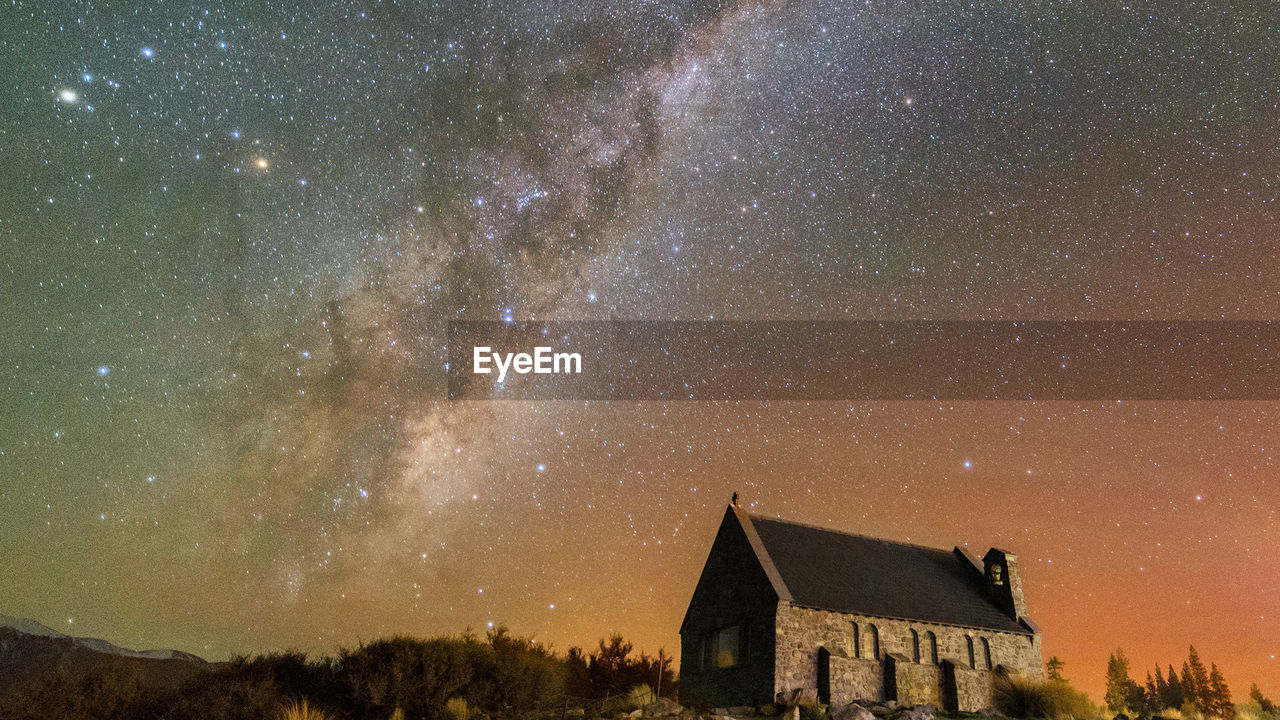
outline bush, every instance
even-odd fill
[[[470,715],[486,714],[493,717],[521,717],[564,702],[564,662],[547,649],[527,639],[515,638],[498,628],[481,641],[472,636],[419,640],[403,637],[385,639],[342,652],[334,667],[334,680],[353,716],[382,719],[398,708],[408,717],[446,720],[457,716],[448,704],[454,700],[465,703]]]
[[[505,629],[494,630],[482,639],[470,634],[424,640],[394,636],[340,651],[336,658],[311,659],[299,652],[273,653],[212,664],[121,658],[59,645],[48,652],[54,661],[70,652],[84,657],[75,663],[49,661],[10,678],[8,686],[0,686],[0,720],[129,719],[143,717],[158,720],[310,720],[336,718],[343,720],[502,720],[560,713],[566,704],[566,677],[577,667],[583,680],[590,667],[584,655],[562,657],[534,641],[510,635]],[[668,658],[629,657],[631,645],[618,639],[607,647],[619,651],[590,656],[599,685],[587,685],[582,696],[602,697],[610,693],[606,685],[632,675],[655,678],[663,671],[663,692],[675,689]],[[640,683],[634,682],[610,697],[617,706],[629,699],[626,690]],[[646,700],[655,694],[645,686]]]
[[[1100,713],[1087,696],[1071,687],[1067,682],[1058,680],[1045,682],[1034,681],[1023,677],[998,674],[993,683],[993,702],[998,710],[1009,717],[1024,720],[1043,718],[1061,719],[1072,718],[1079,720],[1098,717]]]

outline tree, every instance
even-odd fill
[[[568,694],[580,697],[587,697],[591,695],[591,687],[588,662],[587,658],[582,648],[577,646],[571,646],[568,651],[566,657],[566,690]]]
[[[1129,662],[1122,650],[1118,649],[1109,658],[1107,667],[1105,701],[1108,708],[1117,714],[1123,712],[1127,709],[1131,696],[1131,687],[1137,686],[1131,679],[1129,673]]]
[[[592,652],[586,659],[586,687],[582,689],[582,695],[589,697],[618,696],[626,693],[638,685],[648,685],[670,695],[676,692],[675,679],[671,658],[660,652],[657,659],[642,652],[638,658],[632,656],[633,644],[624,640],[621,635],[615,634],[606,641],[602,639],[597,650]],[[571,650],[570,680],[577,664],[582,661],[580,649],[576,654]]]
[[[1182,684],[1184,695],[1184,702],[1191,702],[1200,712],[1210,713],[1210,703],[1211,691],[1209,674],[1194,647],[1190,645],[1188,658],[1183,667]]]
[[[1209,691],[1207,698],[1207,712],[1211,715],[1226,720],[1231,720],[1234,716],[1234,707],[1229,689],[1221,672],[1215,663],[1211,663],[1211,670],[1208,683]]]
[[[1275,714],[1277,711],[1277,707],[1274,702],[1264,696],[1256,683],[1251,685],[1249,696],[1251,701],[1259,706],[1262,713],[1269,714]]]
[[[1062,670],[1065,665],[1064,661],[1053,655],[1046,663],[1048,681],[1065,682],[1066,680],[1062,674]]]
[[[1151,714],[1155,708],[1150,697],[1142,686],[1130,680],[1126,695],[1126,706],[1132,712],[1140,716],[1147,716]],[[1148,673],[1147,682],[1152,683],[1150,675]]]
[[[1171,663],[1168,667],[1168,674],[1166,684],[1166,694],[1162,696],[1162,701],[1163,707],[1168,708],[1181,709],[1184,702],[1184,696],[1182,684]]]
[[[1151,712],[1161,709],[1161,694],[1159,688],[1150,671],[1148,671],[1145,685],[1143,689],[1145,709]],[[1159,675],[1159,667],[1155,670]]]
[[[1155,670],[1155,680],[1154,703],[1159,710],[1167,707],[1166,700],[1169,695],[1169,684],[1164,677],[1162,670],[1157,663]]]

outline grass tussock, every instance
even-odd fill
[[[993,701],[997,709],[1006,716],[1020,720],[1087,720],[1102,716],[1100,711],[1085,694],[1076,690],[1064,681],[1037,681],[1017,676],[1001,675],[996,676],[993,687]]]
[[[628,694],[628,704],[635,708],[641,708],[653,703],[657,700],[657,696],[653,689],[647,684],[643,684],[632,687]]]
[[[279,715],[279,720],[334,720],[332,715],[310,704],[307,699],[303,698],[291,702],[283,706]]]
[[[452,720],[470,720],[473,716],[472,708],[470,707],[465,699],[458,697],[449,699],[446,703],[445,708]]]

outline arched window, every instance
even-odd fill
[[[872,659],[878,660],[881,658],[880,651],[880,641],[878,629],[874,624],[869,625],[870,636],[872,645]]]
[[[929,643],[930,657],[932,663],[936,665],[939,663],[938,648],[936,635],[931,631],[927,631],[927,638]]]
[[[968,661],[971,668],[976,668],[975,648],[972,636],[965,635],[967,647]]]
[[[851,622],[852,628],[853,654],[855,658],[862,658],[862,650],[860,640],[860,635],[858,623],[854,622],[852,624]]]
[[[983,648],[985,663],[987,669],[992,669],[993,665],[991,649],[988,639],[984,637],[981,640]]]
[[[917,663],[921,662],[920,643],[919,633],[913,629],[910,630],[913,655],[913,661]]]

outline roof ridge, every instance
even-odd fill
[[[906,541],[892,540],[864,533],[845,531],[810,523],[743,512],[753,520],[761,520],[796,526],[839,535],[932,551],[950,555],[954,552],[954,548],[959,546],[954,546],[950,549]]]

